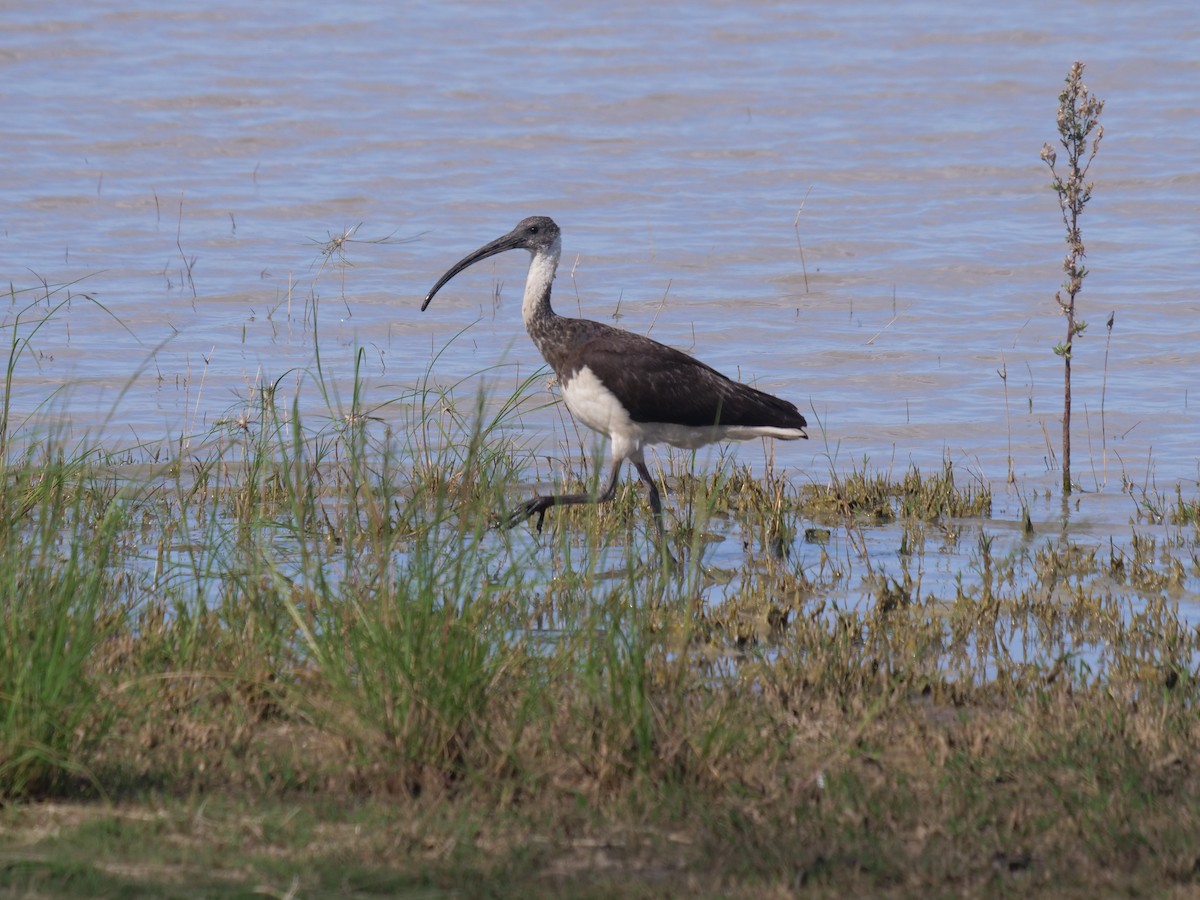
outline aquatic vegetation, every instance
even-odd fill
[[[486,875],[518,889],[572,857],[583,834],[653,863],[673,885],[714,872],[745,886],[827,885],[830,890],[911,880],[950,885],[966,865],[969,885],[1000,886],[1015,875],[1052,887],[1081,865],[1164,880],[1185,864],[1197,810],[1189,752],[1196,738],[1198,632],[1181,618],[1173,600],[1200,578],[1193,499],[1143,497],[1163,513],[1107,545],[1027,533],[1021,524],[994,519],[991,485],[948,457],[940,471],[888,476],[863,463],[819,478],[771,470],[761,474],[724,456],[700,469],[694,453],[664,457],[668,541],[684,562],[677,571],[662,568],[636,486],[626,483],[611,506],[564,508],[543,533],[494,527],[538,460],[513,439],[520,416],[548,402],[535,376],[504,398],[466,403],[428,380],[376,402],[356,377],[347,400],[316,422],[303,421],[277,381],[253,391],[206,435],[193,435],[172,459],[93,447],[67,454],[50,440],[6,432],[1,528],[0,793],[10,798],[101,796],[137,804],[154,795],[173,824],[198,791],[231,816],[229,804],[291,805],[328,823],[370,821],[372,832],[391,832],[400,818],[459,849],[435,864],[407,850],[391,865],[451,882]],[[281,823],[262,851],[293,860],[305,884],[319,885],[302,834]],[[582,456],[555,460],[551,475],[571,489],[595,490],[602,465]],[[602,871],[581,860],[576,868],[617,889],[646,882],[650,863]],[[337,852],[365,867],[381,851],[376,837],[360,837]],[[160,842],[141,832],[117,853],[137,856]],[[1120,855],[1131,833],[1154,852],[1135,860]],[[37,805],[11,807],[4,828],[36,815]]]

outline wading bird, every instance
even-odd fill
[[[648,488],[649,500],[661,541],[663,532],[660,493],[644,461],[643,447],[661,442],[683,448],[695,448],[718,441],[769,437],[787,440],[806,438],[806,420],[794,404],[735,381],[686,354],[651,339],[598,322],[560,316],[551,308],[551,287],[561,255],[560,229],[550,217],[534,216],[522,220],[512,231],[482,246],[451,267],[430,290],[421,307],[424,312],[438,291],[460,271],[486,258],[512,249],[525,249],[532,255],[521,309],[526,330],[559,380],[563,399],[573,416],[592,430],[610,437],[612,465],[608,483],[595,498],[587,493],[535,496],[505,518],[509,528],[536,514],[540,532],[546,510],[553,506],[612,501],[623,462],[630,459]]]

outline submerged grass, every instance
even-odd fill
[[[669,541],[685,563],[676,573],[659,568],[642,494],[627,486],[609,507],[554,510],[544,535],[493,528],[532,464],[508,436],[523,415],[546,402],[530,379],[499,405],[462,404],[428,380],[375,407],[356,376],[344,405],[329,388],[330,416],[310,426],[277,384],[262,388],[208,437],[174,459],[121,465],[95,448],[69,456],[44,438],[23,448],[20,433],[6,432],[0,500],[0,836],[0,888],[19,894],[204,896],[251,889],[278,894],[709,894],[982,893],[1185,889],[1200,880],[1197,631],[1181,621],[1172,599],[1198,578],[1195,500],[1157,498],[1170,534],[1141,532],[1101,550],[1059,538],[997,538],[988,485],[953,466],[891,479],[863,467],[807,485],[724,461],[700,476],[688,456],[667,457],[663,473],[671,490]],[[967,562],[952,580],[927,578],[932,556],[974,536]],[[557,476],[594,489],[597,466],[585,458],[556,465]]]

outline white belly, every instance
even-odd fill
[[[584,366],[562,386],[563,399],[573,416],[590,429],[609,436],[619,435],[634,439],[640,431],[638,425],[632,421],[624,408],[613,393],[607,389],[589,368]]]

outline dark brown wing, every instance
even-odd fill
[[[757,427],[803,428],[807,423],[794,404],[732,380],[707,365],[682,352],[645,337],[586,320],[568,320],[573,326],[569,345],[556,352],[544,347],[543,351],[560,377],[566,380],[584,365],[617,397],[635,422],[655,422],[700,427],[715,425]]]

